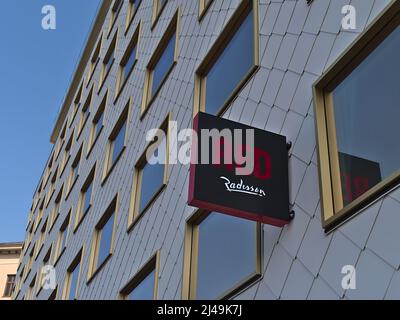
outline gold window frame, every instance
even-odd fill
[[[75,300],[77,300],[79,296],[80,287],[79,286],[82,270],[82,266],[85,249],[84,246],[83,246],[75,257],[73,261],[70,265],[67,270],[66,276],[64,281],[64,285],[61,298],[63,299],[61,300],[68,300],[70,292],[71,286],[72,274],[75,270],[75,268],[79,266],[78,278],[77,280],[75,296]]]
[[[385,179],[348,205],[343,208],[343,199],[341,185],[339,163],[337,148],[336,133],[333,105],[332,93],[336,87],[352,73],[387,37],[400,23],[400,1],[392,0],[364,32],[363,31],[348,48],[316,82],[313,87],[314,104],[319,170],[319,183],[321,198],[321,219],[323,228],[328,232],[340,225],[396,186],[400,181],[400,169],[392,174],[389,178]]]
[[[201,21],[203,19],[211,5],[214,0],[198,0],[199,12],[198,16],[198,20]]]
[[[146,205],[143,210],[139,212],[138,208],[142,186],[142,171],[147,162],[146,159],[146,153],[148,149],[153,143],[151,142],[147,145],[144,151],[135,165],[133,179],[128,218],[128,226],[127,231],[130,232],[141,218],[147,211],[160,195],[168,183],[169,165],[169,152],[170,148],[169,143],[169,137],[170,131],[169,124],[172,119],[172,113],[170,112],[159,128],[159,129],[164,131],[166,133],[165,137],[166,141],[166,150],[164,170],[163,182]]]
[[[153,299],[156,300],[158,299],[158,285],[159,281],[160,263],[160,251],[158,250],[139,270],[128,282],[120,291],[118,298],[121,300],[127,300],[128,295],[141,284],[141,283],[154,269],[155,275],[153,294]]]
[[[90,253],[88,273],[87,280],[87,284],[89,284],[106,264],[109,260],[114,252],[115,242],[115,238],[117,227],[117,219],[119,207],[119,193],[117,193],[112,200],[105,211],[100,219],[97,223],[95,227],[92,240],[92,244]],[[99,250],[101,239],[101,234],[103,229],[105,225],[109,220],[113,216],[113,226],[112,235],[110,243],[110,249],[107,257],[98,265],[99,254]]]
[[[162,37],[150,59],[148,65],[147,63],[145,78],[141,108],[140,120],[142,120],[148,111],[164,85],[178,61],[179,49],[180,27],[180,19],[181,11],[179,6],[173,17],[169,23]],[[170,40],[175,32],[175,39],[174,58],[172,63],[169,69],[162,80],[158,89],[154,92],[152,92],[153,76],[154,70],[162,55],[167,47]]]
[[[187,300],[196,300],[197,284],[197,279],[199,239],[200,232],[199,228],[201,224],[212,212],[199,209],[192,216],[187,219],[184,238],[183,278],[182,285],[182,299]],[[218,300],[230,299],[244,290],[262,278],[263,252],[263,229],[261,223],[255,223],[256,227],[256,271],[246,278],[239,280],[236,284],[221,295]]]
[[[254,46],[253,49],[254,53],[253,62],[253,66],[239,83],[221,107],[217,115],[219,116],[223,114],[241,91],[260,67],[260,57],[259,50],[260,46],[259,13],[259,5],[258,0],[243,0],[233,14],[221,32],[220,35],[212,46],[195,73],[194,103],[193,110],[193,117],[199,112],[205,112],[206,88],[206,83],[207,75],[232,39],[242,24],[248,13],[252,10],[253,18],[253,42]]]

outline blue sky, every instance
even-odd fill
[[[2,1],[0,5],[0,33],[1,37],[0,60],[0,242],[19,241],[23,240],[33,194],[42,173],[43,168],[52,148],[49,138],[60,107],[67,90],[82,49],[101,0],[14,0],[10,1]],[[46,31],[41,28],[42,15],[41,10],[44,5],[53,5],[56,9],[57,29]]]

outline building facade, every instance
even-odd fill
[[[326,299],[400,299],[400,234],[397,230],[400,220],[399,159],[396,146],[398,134],[396,123],[399,113],[395,76],[399,70],[399,2],[390,0],[270,0],[103,0],[51,136],[54,146],[34,196],[14,293],[15,299]],[[283,135],[293,144],[289,152],[289,203],[296,216],[284,229],[188,206],[189,164],[150,165],[149,157],[166,157],[173,146],[161,138],[152,154],[145,134],[158,127],[171,136],[170,121],[176,121],[178,130],[190,128],[198,110]],[[55,268],[41,272],[46,264]]]
[[[10,300],[12,295],[13,289],[15,284],[15,280],[21,252],[22,243],[0,243],[0,295],[1,293],[0,300]]]

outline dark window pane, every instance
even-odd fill
[[[197,299],[217,299],[227,291],[251,275],[256,272],[257,240],[256,223],[248,220],[236,218],[218,213],[212,213],[199,226],[198,272],[197,279]]]
[[[333,92],[333,99],[341,175],[344,206],[356,199],[383,179],[387,178],[400,168],[400,149],[398,145],[400,110],[399,106],[400,94],[398,87],[398,77],[400,70],[400,27],[397,27],[393,33],[356,68]]]
[[[96,128],[95,137],[97,137],[100,132],[101,129],[103,125],[104,116],[104,112],[102,112],[98,120],[97,119]]]
[[[66,245],[66,243],[68,232],[68,225],[62,232],[60,250],[63,250]],[[61,251],[60,252],[61,254]]]
[[[84,202],[83,213],[86,213],[89,208],[91,204],[92,186],[93,183],[91,182],[86,191],[84,197]]]
[[[154,298],[155,275],[155,271],[153,270],[136,288],[132,290],[132,292],[128,295],[128,299],[131,300],[153,300]]]
[[[135,45],[132,49],[129,55],[129,57],[124,68],[123,78],[123,82],[126,79],[133,68],[135,60],[136,60],[136,52],[137,46]]]
[[[174,60],[176,34],[175,32],[169,40],[168,44],[154,68],[153,73],[153,78],[151,96],[155,94],[160,87],[162,82],[166,76],[169,70],[173,64]]]
[[[124,146],[125,142],[125,136],[126,126],[126,122],[125,122],[118,133],[118,134],[113,143],[113,147],[112,160],[111,164],[113,164],[114,163],[121,152]]]
[[[205,104],[206,112],[212,114],[217,114],[220,109],[247,74],[254,65],[253,15],[251,11],[216,62],[206,76],[206,102]]]
[[[139,211],[140,212],[143,210],[155,194],[160,188],[163,184],[164,176],[165,164],[149,164],[148,162],[142,170],[142,179],[140,196]],[[161,159],[165,157],[165,143],[160,144],[163,147],[159,147],[156,152],[160,152],[160,155],[157,157]]]
[[[98,258],[97,267],[101,265],[108,256],[110,252],[111,246],[112,237],[114,221],[114,215],[112,215],[105,224],[100,232],[100,240],[99,253]]]
[[[78,264],[75,268],[73,272],[71,274],[71,279],[69,295],[69,300],[74,300],[76,297],[77,287],[79,274],[80,264]]]

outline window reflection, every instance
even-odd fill
[[[398,90],[398,76],[400,69],[400,62],[398,58],[400,54],[400,27],[398,27],[335,89],[332,95],[336,129],[343,200],[344,206],[356,199],[381,181],[392,175],[400,166],[400,148],[397,147],[399,134],[398,119],[400,119],[400,90]]]

